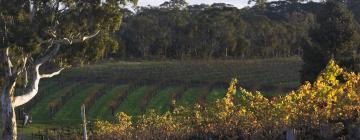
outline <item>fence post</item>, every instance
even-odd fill
[[[286,132],[286,140],[296,140],[296,133],[295,135],[296,132],[294,131],[297,131],[293,128],[288,128]]]
[[[83,123],[83,140],[87,140],[88,136],[87,138],[86,122],[86,114],[85,110],[86,108],[84,104],[82,104],[81,109],[81,116]]]

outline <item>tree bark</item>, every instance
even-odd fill
[[[29,58],[24,56],[22,65],[14,67],[11,61],[10,52],[10,46],[2,50],[2,59],[4,66],[5,75],[6,83],[4,84],[3,91],[1,96],[2,116],[2,127],[3,131],[2,136],[2,140],[17,140],[17,130],[16,121],[15,108],[24,104],[28,102],[36,96],[38,92],[39,83],[42,78],[50,78],[57,75],[61,73],[64,68],[52,73],[48,74],[40,74],[39,69],[44,63],[52,59],[57,54],[59,50],[61,45],[65,44],[70,45],[74,43],[83,42],[87,40],[96,36],[100,31],[95,32],[97,33],[91,35],[76,39],[71,40],[67,38],[60,40],[53,40],[41,41],[41,43],[48,43],[52,44],[55,43],[53,47],[50,48],[53,49],[49,51],[45,51],[43,56],[36,60],[35,60],[33,65],[27,65],[27,58]],[[20,74],[24,72],[28,72],[26,68],[31,68],[32,75],[31,77],[32,79],[29,87],[26,88],[24,94],[15,97],[14,94],[15,92],[16,80]]]
[[[7,67],[5,69],[6,72],[5,77],[5,82],[2,93],[1,97],[2,115],[2,130],[3,128],[2,136],[2,140],[17,140],[17,129],[16,122],[15,107],[25,104],[29,101],[37,94],[38,90],[38,86],[41,78],[49,78],[56,75],[60,73],[62,69],[60,71],[50,74],[39,75],[39,68],[42,63],[38,63],[37,65],[31,67],[33,72],[31,84],[26,90],[24,94],[19,96],[14,97],[16,82],[18,77],[22,71],[21,69],[14,69],[9,56],[9,49],[4,50],[4,63]],[[26,64],[26,59],[24,59],[24,68]],[[48,60],[46,56],[43,61]]]
[[[13,96],[15,89],[16,82],[12,80],[10,81],[6,81],[3,92],[1,96],[2,114],[2,130],[3,128],[2,135],[2,139],[5,140],[16,140],[17,138],[17,129],[16,122],[15,107],[12,102],[13,100]]]

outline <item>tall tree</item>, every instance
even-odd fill
[[[189,4],[185,1],[187,0],[169,0],[171,1],[167,1],[160,5],[161,7],[175,9],[180,9],[184,8]]]
[[[99,0],[92,1],[82,0],[30,0],[26,1],[20,0],[0,0],[0,38],[1,60],[3,65],[1,69],[4,73],[4,79],[3,90],[1,95],[2,117],[2,140],[17,140],[17,132],[15,112],[15,108],[25,104],[35,97],[38,92],[40,80],[53,77],[72,64],[73,60],[80,61],[90,60],[93,58],[100,58],[106,48],[117,48],[117,43],[112,38],[115,32],[119,27],[122,19],[121,8],[125,6],[128,2],[136,3],[136,0],[107,0],[106,2]],[[15,95],[15,91],[19,83],[23,83],[24,91],[23,93]],[[56,70],[47,69],[45,74],[42,66],[51,64],[57,66]],[[85,41],[93,38],[93,41]]]
[[[352,13],[342,4],[334,1],[330,1],[325,3],[321,11],[318,13],[317,18],[318,26],[313,29],[310,34],[311,40],[304,48],[304,52],[303,57],[304,64],[301,73],[301,78],[302,82],[307,81],[313,82],[322,69],[324,68],[330,59],[335,59],[341,66],[345,67],[350,70],[355,70],[355,60],[356,50],[357,44],[359,37],[356,30],[356,22],[353,17]]]
[[[346,4],[347,4],[349,8],[353,13],[358,22],[360,22],[360,1],[358,0],[348,0]]]
[[[248,4],[252,4],[250,3],[255,2],[255,5],[257,5],[261,7],[261,8],[265,8],[265,7],[267,0],[249,0],[248,3]]]

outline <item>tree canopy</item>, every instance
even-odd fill
[[[313,12],[313,4],[299,4],[300,9],[295,9],[289,8],[289,2],[269,2],[265,10],[261,10],[257,7],[239,9],[231,5],[223,3],[216,3],[212,5],[190,5],[182,9],[174,9],[166,7],[142,7],[134,13],[124,18],[124,25],[118,33],[119,41],[122,47],[115,55],[115,57],[126,58],[174,58],[178,59],[187,58],[200,58],[204,59],[223,58],[262,58],[292,56],[301,54],[301,47],[302,39],[306,37],[310,28],[315,24],[315,12]]]
[[[129,11],[128,16],[124,16],[124,25],[117,34],[117,37],[121,48],[113,54],[107,53],[107,58],[124,58],[129,59],[133,58],[150,59],[190,59],[194,58],[201,59],[214,59],[223,58],[236,59],[299,56],[303,54],[303,49],[307,41],[311,41],[310,32],[313,28],[319,24],[316,18],[321,15],[320,9],[324,8],[324,3],[296,0],[288,0],[286,1],[273,1],[264,3],[265,7],[256,6],[239,9],[229,4],[221,3],[182,6],[182,8],[172,8],[164,5],[175,1],[164,2],[163,6],[140,7],[134,12]],[[360,15],[356,11],[360,5],[356,5],[356,1],[348,1],[345,8],[353,12],[357,20]]]
[[[2,66],[0,67],[2,71],[4,82],[2,85],[3,91],[1,95],[2,109],[2,124],[3,128],[2,139],[7,140],[14,140],[17,138],[15,113],[14,108],[23,105],[32,99],[37,94],[40,80],[46,78],[50,78],[58,74],[65,68],[70,66],[75,62],[77,63],[100,58],[104,55],[106,51],[115,51],[118,47],[118,42],[114,39],[115,33],[119,28],[122,21],[122,9],[129,3],[136,3],[136,0],[109,0],[105,1],[99,0],[90,1],[86,0],[31,0],[27,1],[17,0],[0,0],[0,36],[1,40],[0,45]],[[15,94],[16,86],[21,82],[24,88],[23,93]],[[55,66],[51,69],[44,69],[44,65]]]
[[[308,45],[304,46],[304,56],[303,54],[304,65],[301,74],[302,81],[309,81],[313,82],[321,71],[331,59],[337,60],[340,65],[348,69],[353,71],[357,69],[356,66],[357,49],[358,45],[359,37],[357,30],[357,24],[353,17],[352,13],[342,4],[334,1],[330,1],[325,3],[323,7],[317,16],[318,25],[313,28],[310,33],[311,41]]]
[[[113,50],[116,50],[118,42],[113,40],[114,32],[119,29],[122,19],[121,9],[129,0],[112,0],[105,3],[99,0],[91,2],[82,0],[77,0],[55,1],[50,0],[46,1],[41,0],[37,0],[25,2],[16,0],[12,1],[3,0],[0,1],[1,19],[0,23],[1,29],[0,31],[2,40],[0,48],[5,48],[10,47],[13,51],[17,50],[21,55],[30,55],[29,57],[35,58],[45,54],[43,53],[55,44],[61,42],[63,46],[70,46],[68,47],[62,47],[57,54],[61,57],[56,57],[55,61],[62,64],[70,61],[69,58],[84,59],[97,58],[101,56],[106,48]],[[96,35],[99,34],[93,41],[85,44],[85,46],[76,44],[82,40],[86,36]],[[90,43],[93,45],[88,45]]]

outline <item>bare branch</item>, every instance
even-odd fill
[[[27,60],[28,62],[28,57],[26,56],[22,58],[22,65],[20,65],[15,69],[14,74],[15,72],[17,76],[21,74],[22,72],[26,70]]]
[[[76,43],[80,43],[92,38],[96,36],[101,32],[99,31],[97,31],[97,32],[88,36],[86,36],[76,39],[71,39],[71,37],[69,38],[65,38],[58,40],[54,40],[52,39],[40,41],[40,43],[44,44],[49,43],[51,43],[63,45],[70,45]],[[55,32],[51,32],[52,36],[56,36]]]
[[[10,56],[9,51],[10,48],[9,47],[5,49],[3,53],[3,57],[5,58],[3,58],[5,66],[5,72],[7,77],[9,77],[13,75],[12,71],[12,67],[13,67],[9,54]]]
[[[73,40],[66,38],[63,39],[68,42],[69,46],[70,45],[74,43],[80,43],[92,38],[96,36],[101,32],[99,31],[97,31],[97,32],[91,35],[82,37],[81,39],[73,39]]]
[[[42,57],[36,60],[35,63],[37,65],[41,65],[47,61],[48,61],[54,56],[58,53],[59,50],[61,45],[59,44],[55,44],[55,45],[51,51],[46,54]]]
[[[36,65],[31,68],[32,75],[31,78],[30,86],[28,86],[25,90],[24,94],[19,96],[15,96],[13,102],[13,103],[15,107],[20,106],[26,103],[32,99],[38,92],[39,83],[41,78],[40,77],[39,71],[40,65]]]
[[[60,74],[65,68],[62,68],[57,71],[49,74],[42,74],[41,73],[40,78],[51,78],[55,76]]]
[[[55,44],[55,46],[46,54],[42,57],[36,60],[34,64],[32,64],[33,66],[30,71],[32,72],[31,77],[30,86],[29,86],[25,89],[25,93],[22,95],[14,97],[14,105],[15,107],[20,106],[28,102],[33,98],[35,97],[38,92],[39,87],[39,83],[42,77],[43,78],[49,78],[59,74],[63,69],[61,69],[58,71],[51,74],[48,74],[40,75],[39,70],[40,66],[51,59],[52,57],[56,55],[60,48],[60,44]]]
[[[99,31],[98,30],[95,34],[88,36],[86,36],[82,38],[82,42],[92,38],[96,36],[101,32]]]
[[[30,71],[32,72],[30,86],[28,86],[25,90],[24,94],[19,96],[14,97],[13,103],[15,107],[20,106],[28,102],[35,97],[38,92],[39,88],[39,84],[40,80],[42,77],[39,72],[39,67],[47,61],[48,61],[55,55],[56,55],[60,48],[60,44],[55,44],[55,45],[51,51],[50,51],[42,57],[36,60],[32,67]],[[57,71],[59,72],[56,72],[51,75],[43,75],[43,78],[50,77],[52,77],[52,75],[56,75],[62,71]]]
[[[34,65],[36,66],[32,67],[32,79],[30,85],[25,90],[24,94],[14,97],[14,99],[13,103],[15,107],[20,106],[28,102],[36,96],[37,94],[38,93],[40,80],[43,78],[50,78],[61,73],[61,71],[65,69],[66,68],[62,68],[59,70],[50,74],[46,74],[40,75],[39,69],[41,65]]]
[[[87,40],[96,36],[100,31],[96,32],[96,33],[89,36],[82,37],[81,39],[76,39],[72,40],[64,38],[65,39],[59,40],[53,40],[51,39],[43,43],[54,43],[54,46],[50,48],[52,49],[49,51],[40,58],[36,60],[35,61],[35,62],[31,68],[32,75],[31,78],[30,86],[29,86],[25,89],[25,93],[22,95],[14,97],[13,104],[15,107],[20,106],[28,102],[35,97],[38,92],[39,88],[39,83],[42,78],[50,78],[59,74],[65,69],[63,67],[59,70],[50,74],[44,74],[40,75],[39,70],[40,66],[46,62],[47,61],[48,61],[57,54],[62,44],[63,45],[69,45],[73,43],[82,42],[86,41]]]
[[[25,89],[26,88],[28,84],[28,72],[26,67],[25,66],[24,73],[25,71],[24,84]]]

